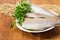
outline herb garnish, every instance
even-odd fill
[[[19,26],[22,26],[22,22],[25,20],[26,14],[26,13],[31,12],[31,7],[30,3],[28,3],[22,0],[20,3],[19,1],[19,3],[16,7],[14,11],[14,14],[13,15],[15,19],[16,21],[16,19],[20,21],[17,22],[21,25]],[[14,25],[14,24],[15,23],[11,24]],[[13,27],[12,25],[11,27]]]

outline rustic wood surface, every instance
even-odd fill
[[[0,40],[60,40],[60,27],[57,27],[50,31],[42,33],[35,34],[24,32],[20,30],[16,27],[16,24],[13,29],[11,29],[9,28],[11,23],[13,20],[14,19],[10,17],[5,14],[0,14]],[[31,0],[32,3],[38,4],[42,4],[46,3],[51,4],[56,4],[60,6],[60,0]],[[17,2],[15,1],[20,1],[18,0],[0,0],[0,3],[11,3],[15,4]]]

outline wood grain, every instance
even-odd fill
[[[52,30],[48,31],[49,32],[40,33],[36,34],[30,33],[25,32],[17,28],[16,25],[15,25],[13,29],[11,29],[9,28],[11,23],[13,20],[14,19],[4,14],[0,14],[0,40],[60,40],[60,27],[57,27]],[[46,3],[51,4],[56,4],[60,6],[60,0],[55,1],[57,0],[48,0],[50,1],[46,0],[31,0],[31,3],[38,4],[38,5]],[[18,0],[0,0],[0,3],[14,3],[15,5],[16,1],[20,1]]]

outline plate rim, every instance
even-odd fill
[[[54,28],[56,27],[54,26],[53,26],[45,30],[39,31],[32,31],[24,29],[24,28],[17,23],[17,20],[16,22],[16,26],[21,30],[26,32],[35,33],[39,33],[48,31]]]

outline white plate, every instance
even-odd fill
[[[21,30],[25,31],[26,32],[35,33],[39,33],[48,31],[54,28],[56,26],[53,26],[45,30],[39,31],[32,31],[24,29],[22,26],[21,27],[17,21],[16,22],[16,26]]]
[[[39,33],[48,31],[54,28],[55,26],[50,27],[45,30],[39,31],[33,31],[24,29],[23,27],[19,25],[17,21],[16,22],[16,26],[21,30],[25,31],[26,32],[35,33]]]

